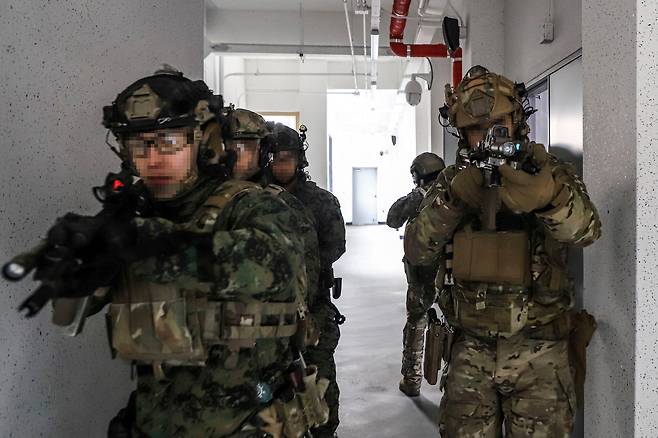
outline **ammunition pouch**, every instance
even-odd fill
[[[317,377],[317,367],[310,365],[306,370],[306,374],[303,378],[304,390],[300,392],[295,392],[292,398],[287,401],[276,399],[271,405],[260,411],[257,415],[261,423],[259,430],[269,433],[273,438],[301,438],[311,429],[325,424],[329,418],[329,409],[324,397],[329,384],[327,379]]]
[[[221,301],[210,301],[205,297],[199,297],[197,292],[180,289],[172,283],[158,284],[127,278],[124,286],[114,297],[109,309],[110,334],[112,347],[121,358],[132,361],[174,365],[204,365],[207,358],[208,348],[214,345],[225,345],[233,352],[255,346],[256,340],[266,338],[290,338],[298,331],[298,302],[264,303],[256,301],[243,302]]]
[[[520,286],[531,286],[530,263],[530,243],[528,234],[524,231],[509,231],[495,232],[475,231],[467,230],[455,233],[453,240],[453,276],[457,281]]]

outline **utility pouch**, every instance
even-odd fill
[[[581,312],[571,314],[571,320],[572,328],[569,338],[569,356],[571,365],[574,370],[574,384],[576,395],[576,399],[579,406],[583,406],[584,396],[584,385],[586,374],[586,349],[596,329],[596,323],[595,318],[584,310],[579,311]]]
[[[306,374],[302,379],[304,384],[299,386],[303,391],[296,390],[293,397],[287,401],[277,399],[269,406],[258,413],[258,417],[264,423],[259,429],[268,433],[275,438],[300,438],[306,435],[310,429],[323,425],[329,420],[329,409],[324,398],[329,382],[326,378],[317,378],[317,367],[311,365],[306,368]]]
[[[525,231],[490,232],[465,230],[454,234],[453,255],[453,261],[452,265],[454,278],[459,281],[495,284],[530,286],[531,280],[530,270],[529,237]]]
[[[570,291],[573,287],[573,282],[568,273],[568,268],[564,263],[565,257],[561,252],[566,251],[562,245],[546,235],[543,239],[542,251],[536,254],[533,254],[531,267],[533,279],[533,301],[543,305],[550,305],[555,303],[565,297],[565,291]]]
[[[439,371],[441,368],[447,333],[446,326],[438,319],[435,308],[430,308],[428,312],[428,323],[425,336],[425,345],[423,369],[424,378],[429,384],[433,385],[437,384]]]
[[[530,305],[527,291],[501,292],[494,290],[487,291],[485,308],[478,306],[479,300],[478,291],[463,285],[455,285],[452,290],[455,301],[455,309],[457,324],[475,334],[482,336],[498,336],[509,337],[521,331],[527,324]]]

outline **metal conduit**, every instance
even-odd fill
[[[346,23],[348,35],[350,45],[350,49],[352,60],[353,69],[354,77],[354,84],[355,90],[358,90],[358,87],[356,71],[356,62],[355,57],[352,37],[347,4],[347,0],[343,0],[343,4],[344,8]]]
[[[364,89],[368,89],[368,69],[367,56],[366,23],[366,14],[363,14],[363,47],[364,65],[365,69],[364,74]]]
[[[306,91],[295,89],[282,89],[278,90],[256,89],[244,91],[239,95],[236,103],[236,107],[240,107],[240,103],[245,96],[250,93],[257,94],[271,94],[290,93],[307,94],[330,95],[353,95],[357,96],[361,94],[361,92],[357,90],[353,91]]]
[[[272,72],[268,72],[264,73],[260,72],[237,72],[233,73],[230,73],[223,76],[223,81],[230,77],[237,76],[353,76],[356,72],[343,72],[345,73],[337,72]]]

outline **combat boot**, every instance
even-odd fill
[[[421,380],[411,379],[406,377],[402,377],[399,383],[399,390],[409,397],[415,397],[420,395]]]

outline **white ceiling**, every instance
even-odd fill
[[[243,10],[266,11],[299,11],[300,4],[300,0],[210,0],[215,7],[225,10]],[[343,0],[301,0],[302,7],[304,11],[331,11],[335,12],[343,10]],[[350,10],[353,10],[352,4],[354,0],[348,0],[348,6]]]

